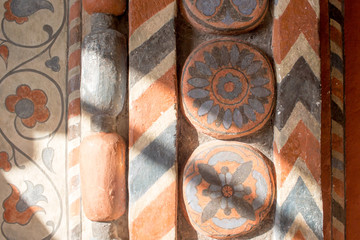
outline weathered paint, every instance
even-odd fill
[[[131,239],[176,239],[177,198],[177,167],[176,162],[177,112],[175,52],[176,47],[174,18],[176,13],[176,1],[172,0],[151,1],[131,0],[129,5],[129,126],[129,230]]]
[[[229,38],[222,38],[203,43],[192,52],[185,63],[183,70],[181,82],[181,90],[182,110],[189,121],[201,131],[211,136],[221,139],[229,139],[252,134],[259,130],[265,125],[272,115],[272,111],[275,104],[275,81],[272,68],[268,59],[263,53],[246,43]]]
[[[277,174],[277,185],[278,195],[274,239],[291,239],[302,234],[305,239],[323,239],[323,210],[321,186],[321,153],[320,148],[321,126],[321,103],[319,41],[318,25],[320,12],[319,1],[297,0],[281,0],[275,3],[275,16],[273,32],[273,50],[276,67],[277,84],[277,99],[274,129],[274,157]]]
[[[257,150],[250,146],[239,142],[234,142],[212,141],[199,146],[193,153],[186,163],[182,178],[182,192],[188,217],[193,227],[199,232],[213,238],[220,239],[249,236],[249,234],[258,231],[271,210],[276,197],[274,169],[271,162]]]

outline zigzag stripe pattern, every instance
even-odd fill
[[[331,57],[330,62],[331,74],[330,72],[331,96],[331,116],[332,120],[331,127],[331,173],[331,191],[332,199],[331,203],[332,229],[332,239],[345,239],[346,225],[346,219],[345,215],[346,211],[345,192],[345,159],[344,155],[345,147],[345,138],[344,97],[344,69],[343,36],[344,21],[343,14],[343,0],[329,0],[329,15],[330,51]]]
[[[130,25],[129,36],[129,176],[128,180],[129,190],[129,227],[130,239],[176,239],[177,183],[176,149],[177,117],[176,76],[176,48],[174,18],[176,13],[176,1],[172,0],[130,0],[129,5],[129,19]]]
[[[277,98],[274,133],[274,157],[277,175],[278,204],[275,219],[276,223],[274,239],[323,239],[323,209],[321,189],[321,147],[320,143],[321,129],[321,101],[319,35],[318,31],[319,13],[319,0],[278,0],[275,6],[275,15],[273,33],[273,50],[276,66],[277,88]]]
[[[279,7],[283,6],[283,2],[290,2],[286,5],[286,9],[282,12],[284,13],[279,17],[274,19],[273,30],[273,46],[275,51],[273,52],[276,64],[281,64],[295,43],[298,39],[300,34],[303,34],[308,43],[313,49],[315,53],[319,56],[319,36],[318,29],[313,24],[318,22],[318,15],[319,9],[314,9],[309,2],[319,1],[317,0],[278,0],[278,1],[275,7],[275,12]],[[282,40],[286,37],[286,41]],[[302,54],[301,52],[296,54]]]
[[[81,39],[82,35],[81,24],[81,12],[82,6],[80,0],[69,0],[68,25],[68,76],[67,91],[68,101],[68,117],[67,140],[67,149],[68,153],[67,162],[67,177],[68,199],[68,224],[69,234],[68,239],[75,240],[80,240],[82,228],[81,223],[81,205],[80,182],[80,174],[78,150],[80,143],[81,134],[80,119],[80,79]]]
[[[285,77],[287,73],[289,73],[294,66],[297,62],[300,57],[304,58],[308,66],[316,76],[317,79],[320,79],[320,59],[319,55],[315,52],[306,39],[303,33],[300,33],[299,37],[291,48],[286,56],[277,67],[276,71],[278,76],[277,81],[282,81]]]

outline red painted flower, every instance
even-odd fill
[[[11,95],[7,97],[5,103],[7,110],[17,115],[25,126],[31,128],[35,126],[36,122],[44,122],[48,120],[50,113],[47,107],[45,106],[47,102],[47,97],[43,91],[38,89],[31,90],[29,86],[25,85],[20,85],[16,91],[16,95]]]
[[[11,2],[14,0],[9,0],[4,3],[4,8],[5,6],[6,11],[4,15],[5,19],[9,21],[14,21],[18,24],[21,24],[28,21],[28,17],[19,17],[14,14],[11,9]]]
[[[33,205],[40,201],[47,201],[46,197],[42,195],[43,191],[43,187],[40,185],[35,186],[30,182],[26,181],[28,189],[21,195],[20,192],[14,185],[10,184],[12,191],[11,195],[5,200],[3,204],[4,210],[3,217],[6,222],[12,224],[17,223],[21,225],[25,225],[29,223],[34,214],[39,211],[44,211],[42,207]]]
[[[10,171],[11,169],[11,165],[8,158],[9,158],[8,154],[5,152],[0,152],[0,168],[1,168],[6,172]]]

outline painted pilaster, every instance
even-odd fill
[[[69,234],[68,239],[75,240],[81,239],[81,204],[80,181],[79,154],[79,147],[81,139],[80,93],[81,51],[81,0],[74,0],[69,2],[69,10],[68,43],[69,47],[68,54],[69,58],[68,65],[68,125],[67,153],[68,155],[67,172],[68,198],[68,214],[69,218],[68,222]]]
[[[129,5],[129,133],[129,225],[130,239],[144,240],[149,239],[176,239],[177,197],[177,165],[176,158],[177,114],[175,50],[176,46],[174,19],[176,12],[176,0],[130,0]]]
[[[345,207],[345,138],[344,134],[345,130],[344,79],[344,69],[343,36],[344,21],[343,12],[343,1],[339,0],[329,0],[329,10],[330,56],[330,63],[331,67],[330,71],[331,91],[331,199],[331,206],[332,211],[331,215],[332,229],[332,239],[340,240],[345,239],[346,226]]]
[[[277,207],[274,239],[323,239],[323,209],[321,187],[321,158],[320,147],[321,125],[321,114],[319,36],[319,1],[297,0],[280,0],[275,3],[275,16],[273,30],[273,50],[276,68],[277,86],[277,100],[274,133],[274,157],[277,175]]]

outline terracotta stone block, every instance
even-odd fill
[[[233,142],[214,141],[202,145],[196,149],[190,157],[186,165],[182,180],[183,182],[183,196],[188,217],[193,227],[199,232],[210,237],[220,239],[244,236],[257,230],[272,208],[276,196],[275,187],[274,170],[270,161],[263,155],[259,151],[248,145],[237,142]]]
[[[126,205],[126,193],[125,170],[125,159],[126,145],[122,138],[117,133],[97,133],[87,137],[82,141],[80,151],[80,166],[81,180],[82,196],[85,215],[92,221],[111,221],[117,219],[124,214]]]
[[[274,106],[274,77],[271,65],[267,57],[261,52],[255,49],[248,44],[229,38],[224,38],[206,42],[195,49],[190,55],[186,61],[183,69],[181,83],[181,95],[183,111],[187,118],[196,128],[205,133],[214,137],[222,139],[227,139],[234,138],[251,134],[263,127],[270,117]]]
[[[181,0],[181,10],[183,14],[192,25],[203,31],[215,33],[230,34],[248,31],[252,30],[260,24],[266,15],[269,5],[269,1],[267,0],[262,1],[252,0],[241,1],[237,0],[227,1],[213,1],[199,0],[195,1],[191,0]]]
[[[103,13],[115,15],[117,16],[123,14],[126,8],[126,0],[83,0],[83,7],[89,14],[98,13]]]

